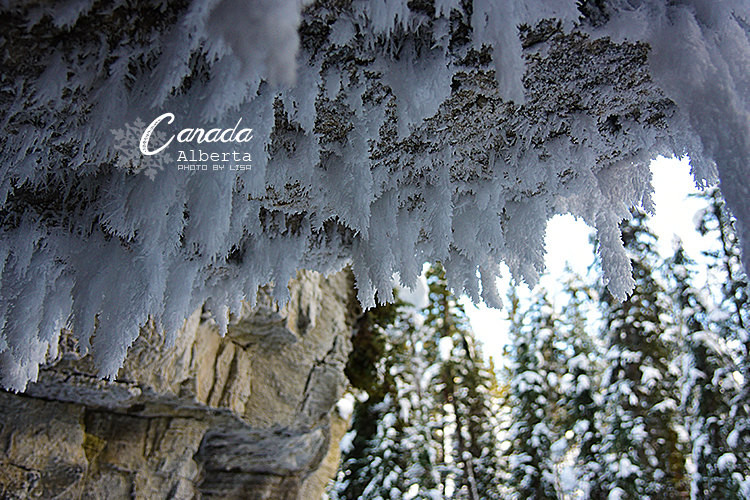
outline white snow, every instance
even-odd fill
[[[663,378],[660,370],[654,367],[644,365],[640,365],[640,369],[642,373],[641,383],[646,387],[650,389],[657,385],[659,381]]]
[[[356,435],[356,431],[350,431],[345,433],[340,442],[339,445],[342,453],[345,454],[351,450],[353,446],[353,442]]]
[[[561,437],[561,438],[551,444],[550,448],[551,458],[552,460],[557,461],[561,460],[567,450],[568,446],[568,441],[565,437]]]
[[[353,412],[355,400],[353,394],[347,393],[337,402],[336,407],[338,413],[341,418],[347,421],[351,416]]]
[[[717,466],[719,470],[726,473],[733,471],[737,464],[737,458],[734,454],[730,453],[725,453],[720,456],[717,461]]]
[[[624,478],[630,477],[632,475],[637,475],[639,471],[638,467],[634,464],[627,457],[623,457],[616,463],[617,471],[617,477]]]
[[[610,500],[621,500],[625,498],[626,498],[626,492],[620,488],[616,487],[611,490],[608,495],[607,499]]]

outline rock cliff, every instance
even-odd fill
[[[0,498],[188,498],[319,499],[338,462],[338,440],[347,426],[333,409],[347,383],[343,371],[351,347],[350,338],[356,307],[352,276],[344,271],[326,279],[316,273],[302,272],[290,284],[291,301],[281,310],[270,300],[267,288],[259,294],[258,307],[231,318],[227,336],[220,338],[216,325],[198,310],[188,319],[172,346],[153,328],[144,328],[115,381],[102,381],[88,356],[78,352],[72,342],[61,346],[59,358],[48,365],[39,378],[24,394],[0,393],[0,411],[4,416],[0,432]]]

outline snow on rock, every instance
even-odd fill
[[[554,214],[571,213],[597,229],[605,279],[613,294],[622,299],[634,287],[618,226],[634,205],[652,211],[649,161],[658,155],[690,155],[697,184],[715,182],[717,174],[743,235],[750,234],[750,209],[746,178],[750,155],[750,46],[747,2],[698,0],[679,2],[658,0],[587,2],[539,0],[467,3],[390,0],[343,2],[283,0],[136,3],[119,1],[102,4],[84,0],[60,5],[32,2],[0,2],[3,56],[0,251],[0,385],[20,391],[37,376],[38,366],[55,353],[61,328],[71,328],[83,351],[90,351],[105,376],[114,377],[129,347],[149,317],[171,337],[188,314],[203,304],[222,326],[265,282],[286,283],[300,267],[329,273],[351,263],[363,306],[390,298],[394,274],[407,286],[414,286],[425,261],[442,261],[453,289],[498,304],[494,282],[504,261],[516,280],[534,284],[543,268],[545,224]],[[251,172],[178,171],[175,165],[181,148],[209,154],[227,152],[226,143],[174,143],[159,160],[138,154],[136,133],[131,151],[115,148],[115,131],[170,112],[175,122],[161,124],[158,131],[171,134],[188,127],[229,128],[240,120],[252,129],[252,140],[239,146],[253,157]],[[277,300],[288,300],[285,286],[274,287]]]

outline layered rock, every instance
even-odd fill
[[[239,316],[230,318],[228,334],[222,339],[215,324],[197,311],[189,318],[172,346],[154,328],[144,328],[115,381],[101,381],[88,356],[82,356],[73,345],[62,346],[60,358],[44,369],[38,382],[30,385],[25,394],[0,393],[0,411],[5,416],[0,431],[0,496],[4,498],[270,498],[274,499],[319,498],[338,460],[338,445],[331,438],[332,418],[339,438],[347,426],[332,413],[346,383],[343,371],[351,345],[350,338],[356,306],[350,273],[344,272],[325,278],[315,273],[303,272],[290,283],[291,301],[281,310],[263,291],[255,309],[245,308]],[[325,471],[317,472],[330,450]]]

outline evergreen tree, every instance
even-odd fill
[[[717,187],[708,190],[701,196],[708,201],[708,206],[698,214],[697,219],[699,232],[704,235],[713,234],[719,241],[719,250],[704,252],[713,261],[711,265],[722,277],[722,295],[719,301],[719,305],[722,310],[730,312],[724,323],[725,333],[742,343],[744,347],[745,364],[750,365],[747,360],[750,355],[750,336],[747,329],[750,318],[750,297],[748,293],[748,280],[741,261],[741,252],[738,238],[734,228],[734,219],[728,210],[720,192]]]
[[[351,433],[353,437],[351,447],[345,451],[339,476],[330,493],[333,499],[355,499],[402,498],[406,492],[412,491],[411,498],[438,500],[442,498],[437,490],[438,480],[434,462],[435,454],[428,421],[429,415],[423,408],[432,406],[425,398],[421,377],[425,358],[418,348],[420,331],[416,328],[406,304],[398,300],[394,303],[379,306],[369,310],[360,318],[353,342],[354,346],[346,371],[355,392],[360,396],[355,405]]]
[[[424,327],[431,339],[432,351],[439,356],[436,360],[437,374],[433,388],[436,402],[435,413],[441,446],[442,460],[445,464],[443,476],[444,493],[452,498],[464,498],[472,500],[500,498],[500,470],[497,443],[497,425],[492,399],[495,375],[489,369],[471,330],[464,308],[449,290],[442,267],[437,265],[427,271],[427,280],[429,288],[429,303],[424,312]]]
[[[712,331],[716,332],[717,340],[714,345],[728,346],[722,360],[720,374],[730,374],[723,378],[725,387],[719,388],[726,400],[728,393],[734,393],[729,404],[728,418],[721,424],[728,433],[726,443],[731,451],[723,455],[723,459],[717,462],[722,476],[732,475],[731,484],[738,483],[742,498],[750,498],[750,460],[747,452],[750,448],[750,335],[748,328],[750,317],[750,298],[748,294],[748,280],[742,265],[740,247],[734,227],[734,219],[728,210],[719,190],[714,188],[702,195],[708,202],[707,208],[697,215],[698,229],[703,235],[714,234],[720,245],[716,251],[704,253],[710,258],[712,271],[718,274],[721,284],[721,292],[709,317]],[[731,349],[731,345],[737,345],[738,349]]]
[[[492,392],[497,387],[494,375],[485,362],[471,330],[463,308],[449,291],[442,268],[433,266],[427,274],[430,291],[428,306],[418,314],[400,304],[375,308],[364,314],[354,341],[355,346],[347,371],[354,388],[365,392],[356,405],[352,427],[352,446],[345,452],[341,473],[330,495],[336,499],[385,499],[408,498],[437,500],[445,498],[487,499],[500,498],[500,490],[495,411]]]
[[[674,282],[672,290],[681,315],[681,326],[687,349],[684,375],[683,402],[692,448],[692,461],[696,470],[691,477],[691,488],[692,498],[709,500],[719,498],[729,500],[743,498],[739,495],[740,484],[728,466],[732,463],[732,470],[737,461],[728,457],[735,456],[727,441],[731,428],[730,416],[733,399],[738,395],[739,389],[732,376],[734,362],[724,340],[711,327],[708,313],[709,309],[699,291],[694,288],[691,270],[692,263],[681,245],[668,263]]]
[[[396,463],[400,455],[396,449],[400,442],[397,437],[389,433],[388,423],[395,430],[403,426],[392,420],[397,414],[394,396],[397,391],[397,384],[389,366],[395,361],[394,355],[404,348],[394,337],[404,327],[401,323],[403,303],[396,302],[371,309],[364,313],[359,320],[353,342],[354,348],[347,364],[346,373],[354,390],[361,396],[354,407],[352,426],[353,439],[350,449],[345,453],[339,477],[331,493],[333,498],[367,498],[377,493],[373,487],[384,488],[383,479],[392,470],[401,470],[401,464]]]
[[[586,498],[593,500],[605,499],[608,493],[602,486],[600,477],[601,469],[598,458],[602,439],[601,423],[602,399],[599,393],[602,368],[597,347],[589,333],[591,325],[586,316],[586,307],[591,308],[594,291],[582,282],[578,277],[567,271],[568,277],[563,293],[565,303],[560,320],[563,328],[559,329],[560,342],[564,342],[567,358],[567,368],[561,378],[560,405],[564,410],[561,428],[568,437],[567,442],[569,449],[575,450],[575,468],[577,485],[584,493]]]
[[[557,435],[553,430],[559,395],[556,383],[556,358],[558,354],[554,345],[555,325],[552,309],[542,294],[527,312],[521,313],[517,295],[512,291],[509,297],[511,316],[510,341],[510,384],[508,400],[511,411],[511,426],[507,435],[512,445],[509,450],[510,479],[509,484],[516,498],[523,500],[557,498],[554,462],[551,451],[552,444],[557,441]]]
[[[655,264],[658,260],[653,244],[655,238],[646,226],[644,215],[636,213],[630,222],[623,224],[623,243],[630,253],[636,287],[632,295],[620,303],[605,291],[602,296],[605,334],[608,346],[605,359],[608,366],[603,378],[604,398],[606,402],[605,432],[601,452],[603,486],[616,498],[679,498],[687,494],[683,448],[678,436],[678,391],[676,385],[675,363],[679,346],[676,342],[674,321],[669,314],[672,308],[668,295],[655,274]]]

